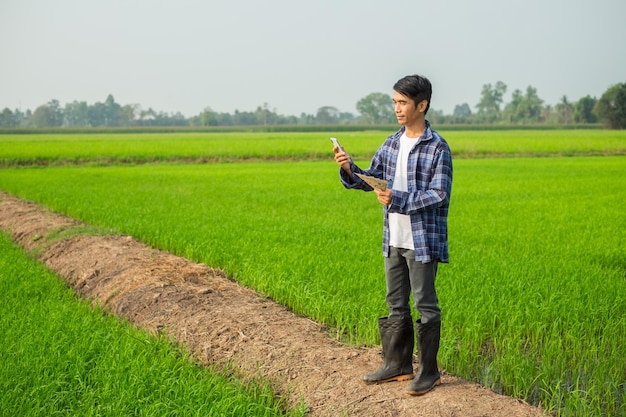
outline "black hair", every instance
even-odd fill
[[[432,86],[430,81],[426,77],[418,75],[408,75],[399,80],[394,84],[393,89],[399,93],[413,100],[416,106],[423,100],[427,100],[427,105],[424,113],[426,114],[429,108],[432,94]]]

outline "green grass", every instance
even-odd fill
[[[337,136],[350,154],[357,158],[368,158],[389,132],[369,131],[365,132],[282,132],[260,133],[233,132],[205,133],[82,134],[0,135],[0,166],[35,165],[138,163],[173,161],[238,161],[242,159],[327,159],[331,151],[330,136]],[[612,130],[573,130],[521,131],[445,131],[441,132],[448,140],[456,158],[495,156],[606,155],[626,155],[626,131]]]
[[[456,160],[450,220],[451,265],[441,266],[438,285],[444,317],[440,364],[448,371],[542,406],[560,415],[623,415],[626,411],[626,256],[625,243],[626,161],[625,157],[523,158]],[[0,170],[0,188],[41,203],[94,225],[133,235],[147,243],[227,271],[230,276],[265,293],[300,313],[331,325],[339,335],[355,343],[378,343],[376,318],[386,313],[381,250],[381,208],[372,194],[344,190],[338,182],[336,165],[330,161],[285,161],[190,165],[114,166]],[[476,146],[525,154],[503,138],[500,144],[477,143],[487,136],[479,132],[458,133]],[[557,141],[572,143],[571,154],[586,154],[592,141],[574,140],[571,135]],[[597,141],[592,153],[599,151],[601,141]],[[348,148],[352,138],[341,141]],[[531,147],[542,156],[538,144]]]
[[[303,415],[295,410],[285,415],[285,404],[274,397],[270,387],[259,382],[250,382],[245,385],[235,379],[221,376],[195,364],[187,354],[163,338],[156,338],[76,299],[71,291],[55,276],[28,257],[0,233],[0,364],[0,416],[87,416],[110,415],[165,416],[232,416],[249,415],[260,416]]]
[[[450,277],[442,288],[449,288],[451,305],[446,311],[447,324],[458,327],[448,330],[455,335],[456,345],[451,346],[451,369],[467,369],[461,373],[495,388],[536,403],[541,402],[549,409],[562,409],[565,415],[619,415],[626,410],[626,349],[623,342],[613,343],[626,337],[626,218],[622,205],[626,198],[626,159],[616,158],[517,159],[512,161],[468,161],[463,173],[456,178],[456,192],[451,220],[451,252],[456,256],[447,271]]]
[[[503,156],[513,157],[526,156],[530,157],[545,156],[553,156],[626,155],[626,130],[599,130],[593,131],[575,130],[513,131],[459,131],[441,132],[448,141],[455,157],[469,158]]]

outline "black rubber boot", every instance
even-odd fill
[[[412,358],[414,346],[414,336],[412,319],[389,319],[385,317],[378,320],[383,352],[383,363],[380,368],[373,373],[367,374],[363,377],[363,381],[367,384],[371,384],[394,381],[404,381],[413,378],[413,373]]]
[[[441,383],[441,377],[438,370],[437,357],[440,341],[440,336],[441,322],[435,322],[423,324],[418,319],[417,324],[417,335],[419,343],[419,369],[417,374],[413,380],[407,387],[407,393],[411,395],[423,395]]]

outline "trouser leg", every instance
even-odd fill
[[[414,260],[414,258],[407,260],[412,291],[416,309],[420,315],[420,321],[424,324],[432,322],[441,322],[441,312],[438,301],[435,285],[438,264],[437,262],[423,263]]]
[[[416,310],[420,313],[421,323],[436,322],[441,321],[441,313],[435,287],[435,281],[438,263],[432,262],[425,264],[415,260],[415,254],[413,250],[391,247],[389,256],[384,259],[387,291],[386,300],[389,310],[389,318],[407,318],[411,317],[409,298],[412,291]]]
[[[389,318],[407,319],[411,318],[411,313],[409,304],[409,300],[411,289],[411,284],[409,276],[409,269],[406,260],[399,249],[391,246],[389,256],[384,258],[387,294],[386,295],[386,301],[389,311]]]

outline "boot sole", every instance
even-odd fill
[[[380,380],[372,381],[362,381],[363,383],[367,385],[371,385],[389,382],[400,381],[404,381],[411,380],[414,378],[414,374],[403,374],[405,375],[400,375]]]
[[[417,396],[423,395],[430,391],[436,386],[441,384],[441,380],[439,377],[429,388],[419,391],[413,391],[407,390],[406,392],[408,395]]]

